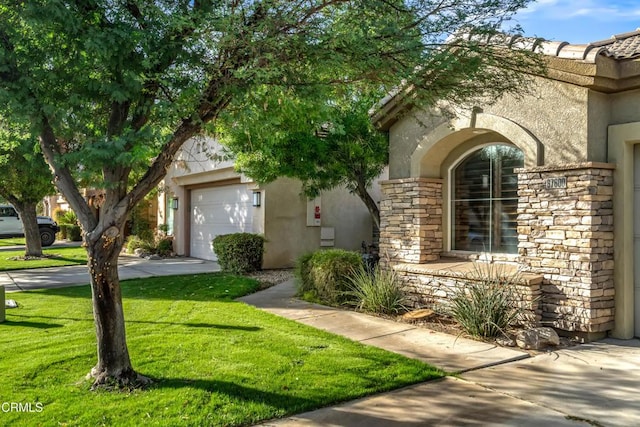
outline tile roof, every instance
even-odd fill
[[[505,45],[521,49],[539,50],[546,55],[562,58],[580,60],[590,63],[594,63],[597,56],[602,55],[618,60],[633,59],[640,58],[640,27],[637,30],[612,36],[611,38],[586,44],[571,44],[565,41],[547,41],[543,39],[518,36],[510,36],[502,34],[491,37],[489,42]],[[462,36],[472,38],[477,40],[483,38],[472,34],[467,34]]]
[[[582,60],[586,62],[594,62],[597,55],[602,55],[620,60],[640,58],[640,28],[635,31],[616,35],[608,39],[585,44],[570,44],[566,42],[554,42],[544,41],[540,43],[543,53],[552,56],[556,56],[562,58]]]

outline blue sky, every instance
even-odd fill
[[[640,27],[640,1],[636,0],[538,0],[518,13],[514,21],[522,26],[526,36],[536,36],[551,40],[565,41],[575,44],[585,43],[607,39],[613,35],[633,31]]]

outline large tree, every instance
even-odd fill
[[[23,226],[25,237],[25,257],[42,257],[42,248],[40,232],[37,220],[37,205],[45,196],[55,192],[52,182],[53,177],[40,151],[36,140],[14,126],[6,124],[0,130],[0,167],[2,177],[0,181],[0,196],[12,204],[20,216]]]
[[[305,196],[314,197],[324,191],[343,186],[361,199],[370,213],[374,229],[378,230],[380,225],[379,207],[369,192],[372,183],[382,172],[388,161],[388,143],[387,134],[375,128],[369,114],[372,107],[385,94],[378,90],[366,89],[357,84],[350,84],[346,87],[327,87],[323,93],[317,92],[313,98],[294,93],[283,88],[266,87],[246,95],[242,107],[242,114],[237,114],[237,109],[220,117],[217,135],[236,160],[236,168],[261,183],[267,183],[284,176],[302,180]]]
[[[491,33],[528,0],[243,0],[223,1],[203,0],[0,0],[0,114],[29,121],[55,177],[55,183],[78,216],[88,257],[97,340],[98,361],[91,371],[95,387],[104,384],[136,385],[146,382],[132,367],[127,347],[117,266],[126,218],[136,204],[161,181],[180,146],[253,90],[280,84],[310,97],[318,87],[368,80],[389,87],[404,78],[413,87],[435,87],[433,94],[459,91],[461,96],[474,90],[474,78],[488,74],[500,76],[489,89],[494,94],[514,87],[521,79],[519,73],[532,64],[522,59],[525,53],[493,48],[484,40],[457,37],[444,47],[444,37],[474,27],[477,34]],[[78,182],[103,187],[106,197],[97,218],[80,191]],[[129,180],[132,169],[147,164],[147,172],[131,185]]]

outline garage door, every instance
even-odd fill
[[[252,232],[252,217],[251,194],[246,184],[240,184],[229,186],[192,190],[191,195],[191,220],[190,253],[192,257],[211,260],[217,259],[212,249],[211,242],[217,235],[241,232]]]

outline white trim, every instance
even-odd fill
[[[615,338],[629,339],[635,335],[635,312],[634,241],[634,233],[628,231],[633,229],[634,203],[629,204],[629,200],[634,201],[634,146],[640,143],[640,122],[622,124],[608,126],[608,161],[616,164],[616,168],[613,172],[614,187],[613,202],[614,226],[614,250],[615,324],[612,334]]]

